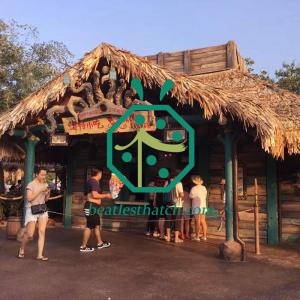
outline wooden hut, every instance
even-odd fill
[[[25,183],[32,179],[35,154],[37,160],[50,161],[64,164],[66,168],[65,226],[71,226],[70,213],[78,214],[82,207],[84,182],[90,167],[96,165],[106,166],[106,131],[109,125],[100,129],[97,122],[84,123],[84,119],[96,113],[93,107],[110,109],[110,103],[122,107],[139,101],[129,85],[130,80],[135,77],[140,79],[144,87],[145,99],[151,104],[158,104],[159,91],[166,80],[171,79],[175,84],[164,101],[173,108],[194,128],[196,136],[196,163],[193,171],[201,174],[209,191],[208,204],[216,209],[220,209],[224,205],[220,196],[220,180],[226,177],[226,204],[229,208],[227,222],[232,221],[233,178],[232,153],[237,143],[238,171],[238,188],[241,236],[245,238],[253,238],[253,214],[249,212],[254,202],[254,178],[258,178],[259,203],[262,217],[261,228],[261,238],[271,244],[276,244],[281,239],[296,238],[300,237],[300,201],[299,197],[300,147],[300,97],[261,80],[247,72],[243,61],[233,41],[223,45],[198,49],[140,57],[126,51],[107,44],[102,44],[87,54],[76,64],[55,78],[40,89],[23,100],[10,111],[0,117],[0,133],[1,137],[14,136],[24,139],[26,150]],[[180,156],[170,155],[159,158],[157,167],[145,172],[144,183],[156,174],[158,167],[167,165],[173,168],[182,168],[188,159],[185,154]],[[217,219],[209,220],[211,234],[224,236],[225,232],[217,232]],[[124,133],[118,133],[116,137],[119,141],[130,139],[134,133],[129,130]],[[127,201],[134,198],[126,188],[121,199]],[[136,166],[133,161],[131,166],[125,168],[129,177]],[[226,234],[226,239],[232,239],[232,226],[228,226]],[[238,143],[233,139],[239,132]],[[167,118],[162,114],[156,118]],[[66,147],[53,147],[59,144]],[[103,116],[102,122],[108,117]]]

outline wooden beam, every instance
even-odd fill
[[[158,65],[162,65],[163,67],[164,63],[164,54],[165,53],[161,52],[157,54],[157,63]]]
[[[9,135],[12,136],[22,138],[26,138],[28,134],[28,132],[24,130],[20,129],[13,129],[9,131]]]
[[[184,73],[189,74],[190,74],[191,68],[191,60],[190,51],[188,50],[186,51],[184,51],[184,56],[183,60],[184,68]]]
[[[237,53],[237,49],[236,45],[234,41],[229,41],[227,45],[227,68],[229,68],[234,69],[238,67]]]
[[[211,122],[217,122],[218,120],[219,119],[215,118],[214,117],[209,120],[208,120],[204,118],[200,115],[181,115],[181,116],[187,123],[192,124],[203,124]],[[166,117],[158,117],[157,120],[162,119],[163,119],[168,123],[177,123],[177,121],[172,117],[168,116]]]

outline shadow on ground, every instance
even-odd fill
[[[50,258],[50,262],[41,262],[34,260],[36,253],[36,241],[30,243],[25,260],[19,260],[15,257],[19,242],[6,240],[4,230],[0,229],[0,267],[1,271],[0,290],[0,299],[109,299],[113,300],[142,299],[300,299],[300,289],[299,285],[300,273],[299,269],[283,266],[279,266],[268,262],[251,259],[246,263],[225,263],[217,257],[218,253],[216,246],[209,243],[186,242],[182,245],[169,244],[134,233],[122,233],[104,232],[105,239],[111,240],[112,246],[89,254],[83,254],[79,252],[79,248],[81,237],[81,230],[56,228],[52,228],[47,230],[46,253]]]

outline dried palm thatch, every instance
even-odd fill
[[[5,138],[2,138],[0,142],[0,161],[21,161],[25,159],[25,151],[17,144],[12,141]]]
[[[234,95],[233,102],[242,101],[245,103],[250,102],[259,108],[257,119],[264,117],[264,112],[267,111],[271,112],[270,116],[279,120],[280,124],[276,131],[276,133],[272,152],[278,153],[277,156],[283,156],[284,150],[286,148],[289,154],[300,154],[300,96],[279,88],[275,84],[271,84],[266,81],[262,80],[256,76],[236,70],[229,70],[222,72],[195,76],[199,82],[215,86],[229,92]]]
[[[17,126],[21,126],[31,119],[35,119],[42,116],[38,115],[55,102],[59,102],[66,92],[67,87],[64,83],[64,78],[67,73],[71,78],[79,73],[83,80],[86,80],[89,76],[97,67],[101,58],[106,58],[116,69],[119,75],[129,81],[131,78],[136,77],[143,81],[144,87],[153,88],[160,88],[167,79],[174,80],[174,86],[170,94],[179,102],[185,104],[192,105],[197,101],[203,110],[204,117],[209,119],[215,116],[222,117],[229,114],[243,123],[246,129],[252,127],[256,129],[257,135],[261,141],[262,148],[276,157],[283,157],[284,147],[288,147],[290,153],[295,153],[299,152],[300,148],[293,144],[293,138],[287,140],[284,135],[282,121],[272,106],[265,106],[263,101],[258,98],[252,98],[253,94],[250,90],[244,93],[239,90],[235,91],[228,88],[218,87],[214,82],[204,78],[196,78],[183,74],[178,74],[148,61],[147,59],[139,57],[127,51],[119,49],[108,44],[102,44],[85,55],[82,60],[58,76],[43,87],[23,100],[10,111],[2,115],[0,121],[0,136]],[[268,93],[263,91],[265,97],[268,97]],[[276,95],[275,91],[269,95]]]

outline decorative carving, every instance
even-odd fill
[[[110,66],[102,66],[101,73],[96,69],[92,74],[91,82],[85,82],[84,83],[79,73],[74,79],[70,81],[69,88],[71,95],[69,101],[63,105],[56,105],[48,109],[46,113],[47,119],[50,123],[49,133],[53,133],[57,128],[57,123],[55,117],[62,114],[69,114],[73,116],[75,123],[98,118],[106,115],[117,116],[123,115],[124,111],[134,104],[139,105],[152,105],[147,101],[140,101],[137,97],[136,91],[131,87],[127,90],[127,83],[125,79],[121,78],[117,87],[117,83],[114,76],[110,79]],[[148,111],[148,121],[152,127],[155,118],[154,111]],[[105,97],[102,90],[107,90],[107,82],[109,85],[109,89]]]
[[[102,74],[103,74],[101,78],[101,84],[103,85],[105,81],[108,81],[109,79],[109,70],[110,70],[109,66],[103,66],[102,69]]]
[[[81,78],[79,75],[75,81],[71,81],[70,85],[70,89],[72,93],[77,94],[83,91],[85,91],[88,104],[91,106],[95,104],[93,94],[93,88],[91,83],[89,82],[87,82],[83,83]]]
[[[66,112],[67,110],[66,106],[62,105],[56,105],[47,110],[46,115],[47,118],[50,123],[50,127],[47,131],[50,133],[56,132],[55,131],[57,127],[57,123],[55,119],[55,115],[61,114]]]
[[[131,87],[130,88],[130,89],[125,91],[124,98],[124,107],[127,109],[131,108],[130,107],[133,103],[133,98],[136,94],[135,90]]]
[[[122,97],[123,93],[126,89],[127,85],[125,79],[120,79],[120,85],[117,90],[115,94],[114,95],[114,103],[119,106],[122,106]]]
[[[106,99],[110,102],[113,103],[114,97],[115,92],[116,94],[116,81],[112,79],[109,79],[110,83],[110,87],[109,90],[106,95]]]
[[[48,130],[49,133],[54,133],[57,128],[57,123],[55,119],[55,115],[59,115],[63,113],[67,113],[69,112],[75,119],[77,123],[78,121],[78,114],[75,110],[75,106],[78,105],[82,106],[83,108],[87,108],[88,106],[87,104],[82,98],[74,96],[71,96],[67,104],[68,105],[56,105],[47,110],[46,115],[46,116],[50,123],[50,127]]]
[[[102,91],[101,92],[100,83],[100,72],[96,70],[97,71],[93,72],[92,79],[93,77],[93,89],[95,97],[97,102],[103,102],[104,100],[104,95]]]
[[[75,118],[76,122],[78,122],[78,113],[75,112],[75,106],[78,105],[79,105],[83,107],[83,109],[88,108],[88,106],[86,102],[81,98],[76,96],[71,96],[69,101],[68,102],[67,106],[66,106],[68,111],[71,113],[74,118]]]

